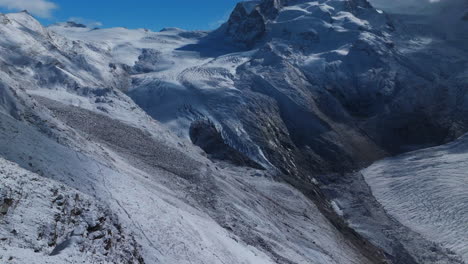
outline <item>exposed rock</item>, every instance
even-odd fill
[[[249,12],[245,7],[243,3],[238,3],[235,8],[230,17],[227,23],[226,32],[232,39],[235,43],[242,43],[248,47],[252,46],[265,35],[266,29],[265,20],[263,16],[257,8]]]
[[[54,256],[59,256],[65,251],[64,255],[72,254],[77,259],[82,259],[91,262],[95,261],[102,262],[135,263],[142,264],[140,249],[132,235],[122,229],[117,218],[109,209],[92,198],[55,182],[26,171],[7,161],[0,159],[0,179],[2,183],[0,191],[8,190],[10,198],[4,198],[0,206],[2,214],[0,220],[0,235],[4,236],[14,226],[13,231],[9,232],[15,236],[7,240],[0,241],[0,246],[13,251],[19,248],[25,248],[31,252],[27,254],[14,256],[20,261],[28,262],[28,258],[35,255],[41,258],[43,254]],[[62,258],[63,263],[68,263],[68,256]],[[14,211],[10,212],[7,209],[14,204]],[[86,257],[81,252],[90,252]],[[97,219],[97,223],[89,219]],[[78,210],[84,213],[76,214]]]
[[[215,125],[208,120],[198,120],[191,124],[190,131],[190,136],[193,143],[201,148],[208,154],[209,154],[210,158],[229,161],[238,166],[247,166],[258,169],[264,169],[263,167],[240,152],[228,145],[224,140],[220,132],[216,129]]]

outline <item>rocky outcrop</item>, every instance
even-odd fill
[[[243,3],[238,3],[236,6],[229,19],[226,26],[226,32],[233,42],[239,43],[249,47],[253,46],[256,42],[262,38],[266,32],[266,21],[264,17],[260,12],[258,8],[254,8],[253,10],[248,10]]]
[[[9,257],[16,263],[29,263],[33,259],[39,263],[45,263],[44,258],[63,263],[71,263],[74,255],[75,261],[82,260],[87,262],[143,264],[144,261],[140,254],[140,249],[132,236],[121,225],[116,215],[111,212],[108,208],[87,195],[33,173],[27,171],[10,162],[0,159],[0,179],[2,183],[0,190],[0,246],[2,253],[0,259]],[[14,253],[23,248],[23,254]]]
[[[258,169],[265,169],[260,165],[252,160],[244,154],[240,152],[226,143],[221,134],[217,129],[213,123],[208,120],[199,120],[192,123],[190,127],[190,137],[193,143],[201,148],[213,159],[226,161],[231,162],[235,165],[240,166],[246,166]]]

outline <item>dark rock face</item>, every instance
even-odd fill
[[[0,112],[4,111],[5,112],[15,117],[15,118],[19,118],[19,110],[15,103],[15,96],[14,92],[10,90],[10,88],[5,86],[5,85],[0,83]]]
[[[269,19],[274,19],[277,15],[280,9],[290,1],[288,0],[263,0],[259,6],[259,8],[261,11],[263,15]]]
[[[66,21],[66,26],[69,27],[85,28],[86,28],[86,25],[79,23],[73,22],[75,21],[68,21],[67,23]]]
[[[214,124],[209,121],[205,120],[200,120],[192,123],[190,130],[190,137],[193,143],[203,149],[211,158],[219,160],[229,161],[238,166],[246,166],[258,169],[263,169],[263,167],[257,163],[248,158],[247,156],[226,144],[220,132],[216,128]]]
[[[266,73],[269,77],[259,76],[246,70],[239,79],[238,85],[250,90],[256,94],[262,94],[254,100],[259,103],[250,105],[252,109],[240,109],[244,121],[249,133],[260,146],[267,156],[268,160],[278,167],[285,174],[294,177],[308,177],[305,175],[325,173],[332,171],[338,172],[351,170],[385,156],[385,151],[381,148],[370,138],[360,132],[360,128],[352,120],[344,108],[331,94],[318,92],[308,82],[306,77],[290,65],[276,65],[277,68],[270,73]],[[295,83],[287,83],[286,79],[294,79]],[[300,95],[290,94],[293,90]]]
[[[3,201],[0,200],[0,216],[5,215],[8,213],[9,208],[13,205],[14,201],[13,199],[9,198],[1,198],[0,196],[0,199],[3,199]]]
[[[238,3],[231,15],[227,23],[227,28],[226,32],[232,39],[234,42],[241,43],[249,47],[255,44],[255,42],[262,38],[265,33],[266,27],[264,18],[257,9],[255,9],[249,13],[248,11],[242,3]]]
[[[237,4],[227,23],[227,27],[226,34],[231,37],[234,42],[243,44],[248,47],[252,47],[258,41],[264,37],[266,33],[266,28],[268,20],[275,19],[281,8],[287,4],[290,0],[263,0],[256,3],[256,5],[252,10],[248,10],[243,2]]]
[[[143,49],[142,54],[138,57],[138,61],[135,64],[133,68],[136,72],[141,73],[146,73],[150,72],[158,70],[157,69],[159,63],[160,65],[160,58],[161,53],[155,50],[151,49]]]

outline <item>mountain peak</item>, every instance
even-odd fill
[[[250,2],[242,2],[237,5],[231,15],[227,23],[226,33],[235,41],[245,44],[247,46],[251,46],[255,44],[255,42],[262,38],[265,33],[266,27],[266,22],[265,17],[260,13],[258,5],[259,1],[252,1],[250,5],[246,4]]]
[[[86,25],[72,21],[68,21],[64,24],[66,24],[66,26],[71,27],[84,28],[88,27]]]
[[[367,0],[333,0],[321,1],[299,0],[263,0],[259,1],[249,1],[239,3],[234,10],[225,26],[227,35],[235,42],[243,44],[247,47],[251,47],[269,34],[269,38],[282,39],[307,38],[311,40],[317,40],[319,31],[328,36],[330,31],[343,32],[357,31],[366,29],[379,28],[387,23],[385,16],[377,12]]]
[[[87,28],[87,26],[83,24],[72,21],[69,21],[65,22],[61,22],[50,25],[53,26],[58,26],[68,28]]]
[[[18,27],[23,27],[36,32],[41,32],[42,34],[44,29],[40,22],[35,19],[27,10],[22,11],[17,13],[13,13],[5,14],[5,17],[11,22],[15,22],[17,28]]]

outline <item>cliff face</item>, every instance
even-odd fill
[[[252,46],[264,36],[266,32],[266,22],[265,18],[258,8],[257,6],[252,9],[248,8],[245,3],[239,3],[235,8],[230,17],[227,23],[226,33],[231,37],[234,42],[238,43],[242,43],[247,46]]]

